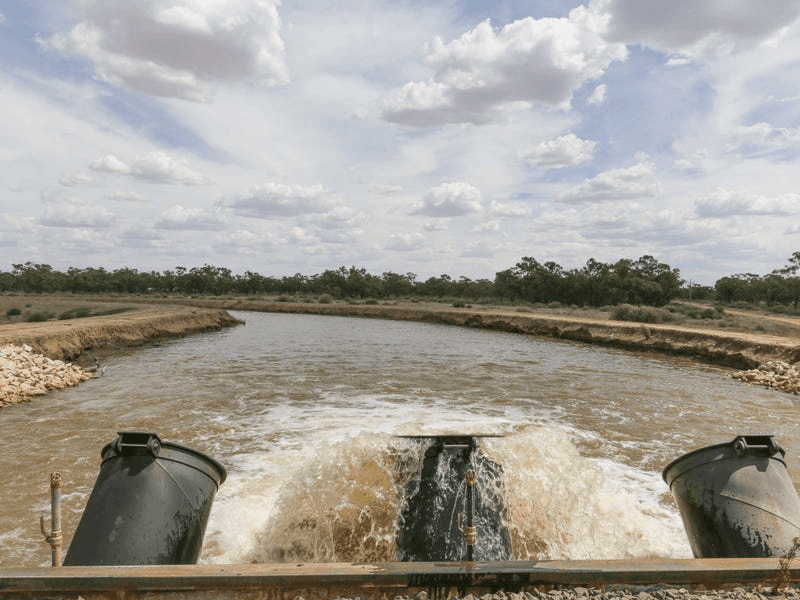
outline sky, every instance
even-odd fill
[[[649,255],[679,270],[687,282],[712,285],[718,278],[739,273],[766,274],[785,265],[800,244],[800,0],[699,0],[463,0],[309,0],[282,3],[272,0],[2,0],[0,10],[0,271],[31,260],[61,270],[73,267],[131,268],[146,271],[208,265],[278,277],[354,265],[376,275],[388,272],[489,279],[528,256],[573,270],[592,258],[603,263]]]

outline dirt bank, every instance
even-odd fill
[[[183,336],[217,329],[240,323],[222,308],[212,308],[143,304],[127,301],[125,305],[126,311],[115,314],[39,322],[17,322],[0,324],[0,344],[27,345],[34,351],[51,359],[75,360],[87,354],[107,354],[121,348],[140,345],[158,339]],[[14,296],[12,301],[4,296],[5,304],[12,302],[23,305],[29,299],[48,306],[70,304],[62,298],[44,300],[40,297],[24,297]],[[75,305],[87,306],[96,312],[106,306],[119,307],[118,303],[106,303],[83,299],[71,301]]]

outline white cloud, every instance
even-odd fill
[[[328,212],[338,204],[338,199],[324,189],[322,185],[307,186],[270,183],[253,185],[247,190],[229,198],[226,204],[237,214],[242,216],[266,219],[270,218],[287,217]]]
[[[86,58],[92,63],[98,77],[107,82],[151,95],[203,102],[210,99],[209,83],[248,81],[272,83],[285,83],[289,77],[284,59],[284,44],[280,34],[281,24],[276,1],[264,0],[239,0],[235,2],[209,2],[202,0],[83,0],[84,20],[65,33],[59,33],[39,42],[45,47]]]
[[[109,155],[93,161],[88,165],[90,170],[106,175],[125,175],[135,179],[151,183],[166,184],[203,185],[207,183],[202,174],[190,168],[186,160],[174,157],[164,152],[156,151],[138,157],[131,164],[127,164],[114,155]]]
[[[759,154],[783,150],[789,146],[796,145],[800,142],[800,128],[785,128],[775,127],[768,123],[762,121],[749,125],[740,125],[733,128],[730,134],[730,140],[724,149],[729,152],[741,152],[749,154]]]
[[[587,103],[591,105],[602,105],[605,101],[607,88],[606,84],[601,84],[596,87],[588,98]]]
[[[171,184],[179,183],[186,185],[202,185],[206,183],[205,179],[202,174],[189,168],[188,163],[182,159],[176,159],[163,152],[152,152],[136,159],[132,164],[130,174],[133,178],[154,183]]]
[[[473,185],[465,182],[456,181],[443,183],[433,188],[426,193],[421,204],[416,206],[411,212],[412,215],[421,215],[440,218],[445,217],[456,217],[482,211],[482,200],[480,190]]]
[[[626,59],[627,51],[623,44],[607,43],[601,36],[605,25],[603,16],[591,12],[581,5],[571,11],[568,18],[520,19],[495,32],[488,19],[457,39],[446,44],[437,36],[427,49],[426,64],[434,71],[431,80],[409,82],[393,98],[387,99],[383,114],[385,119],[399,124],[426,127],[459,122],[486,123],[497,119],[496,110],[518,103],[538,103],[553,107],[569,107],[573,92],[585,82],[602,75],[611,62]]]
[[[139,193],[132,191],[115,191],[105,196],[107,199],[122,202],[142,203],[147,202],[147,199]]]
[[[188,208],[180,205],[176,205],[162,212],[159,219],[154,226],[159,229],[201,231],[216,230],[221,230],[225,228],[226,224],[225,219],[218,212],[200,208]]]
[[[754,215],[786,216],[800,213],[800,195],[791,193],[770,197],[743,190],[718,189],[695,202],[695,208],[698,216],[705,218],[724,218],[743,215]]]
[[[448,228],[445,220],[441,219],[433,219],[435,220],[428,221],[423,224],[423,231],[433,232],[446,231]]]
[[[0,213],[0,231],[8,233],[29,233],[34,231],[35,227],[35,221],[32,217],[18,218],[10,216],[4,213]]]
[[[63,186],[68,187],[73,187],[89,185],[93,183],[93,179],[88,173],[72,172],[67,172],[59,179],[59,183]]]
[[[131,171],[130,167],[113,154],[110,154],[93,161],[89,164],[89,169],[102,174],[111,175],[128,175]]]
[[[689,58],[711,53],[755,46],[792,21],[800,14],[800,0],[784,0],[770,3],[768,7],[758,2],[706,0],[673,0],[668,2],[632,0],[594,0],[591,5],[592,10],[610,15],[608,26],[608,39],[631,44],[644,44],[667,53],[674,52]]]
[[[571,133],[547,142],[543,142],[519,154],[520,159],[533,166],[543,169],[551,169],[577,165],[592,159],[598,142],[587,140],[583,140]]]
[[[660,192],[660,184],[653,178],[654,164],[645,160],[631,167],[610,170],[599,174],[560,196],[559,201],[566,203],[574,203],[627,200],[655,196]]]
[[[529,216],[531,214],[532,210],[530,206],[522,203],[501,203],[493,201],[489,207],[489,213],[497,217],[504,217],[517,218]]]
[[[410,233],[406,234],[400,233],[398,234],[391,234],[388,238],[385,245],[386,249],[406,252],[418,250],[424,247],[425,241],[424,235],[417,233]]]
[[[68,199],[62,202],[54,203],[48,203],[43,214],[39,220],[39,224],[50,227],[71,228],[104,228],[109,226],[114,219],[113,214],[101,206],[88,204],[72,199]]]
[[[475,229],[475,231],[480,232],[493,232],[495,233],[500,231],[500,222],[497,220],[490,220],[480,223]]]
[[[334,208],[324,213],[315,213],[303,216],[299,220],[300,224],[312,224],[323,229],[332,230],[351,228],[357,224],[364,221],[367,217],[364,213],[357,212],[353,208],[341,205]]]

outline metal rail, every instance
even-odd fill
[[[301,596],[306,599],[342,596],[360,596],[364,598],[381,598],[427,590],[437,596],[449,590],[472,593],[497,590],[514,591],[539,586],[574,586],[601,587],[611,585],[633,585],[698,586],[716,588],[759,583],[772,586],[783,576],[795,582],[800,576],[800,567],[790,566],[782,570],[779,558],[757,558],[753,559],[670,559],[559,561],[528,561],[417,563],[347,564],[342,563],[77,567],[10,569],[0,570],[0,598],[28,598],[51,597],[60,594],[98,594],[102,597],[133,598],[160,591],[166,599],[174,592],[204,591],[233,592],[258,591],[259,597],[286,598]]]

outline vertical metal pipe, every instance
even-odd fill
[[[469,468],[466,473],[466,501],[467,523],[464,533],[467,546],[467,561],[474,561],[474,548],[477,538],[477,531],[474,522],[474,488],[476,481],[475,471]]]
[[[51,504],[51,533],[46,537],[51,547],[52,559],[52,566],[59,567],[62,565],[62,542],[61,519],[61,476],[59,472],[55,472],[50,474]]]

